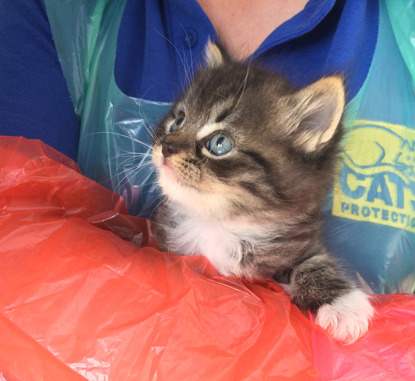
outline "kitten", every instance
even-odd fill
[[[330,331],[336,339],[351,343],[366,332],[374,311],[366,294],[359,290],[344,276],[322,244],[320,206],[331,185],[342,132],[341,119],[345,102],[345,92],[342,78],[338,76],[326,77],[302,89],[296,89],[283,78],[253,64],[233,62],[222,48],[210,42],[206,47],[207,67],[198,72],[189,88],[177,101],[155,131],[152,158],[157,170],[158,181],[164,196],[156,215],[156,233],[162,249],[185,255],[204,254],[222,274],[253,278],[273,278],[283,285],[295,304],[316,314],[316,322]]]

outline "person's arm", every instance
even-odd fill
[[[79,121],[76,117],[54,45],[44,5],[41,0],[14,0],[12,1],[0,1],[0,135],[22,136],[41,140],[72,158],[76,157],[79,132]]]

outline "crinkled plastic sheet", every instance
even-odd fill
[[[248,283],[234,277],[221,277],[204,258],[199,256],[186,257],[160,252],[155,249],[150,223],[146,220],[128,216],[121,198],[79,173],[74,163],[38,141],[30,141],[20,138],[2,137],[0,144],[0,379],[21,380],[217,380],[410,380],[415,378],[415,300],[411,295],[375,296],[377,315],[367,336],[347,347],[336,343],[297,309],[278,285],[271,281]]]

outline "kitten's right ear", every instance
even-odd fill
[[[205,48],[205,57],[208,67],[212,68],[222,66],[228,58],[228,57],[224,49],[220,44],[216,43],[213,42],[209,39],[207,44]]]
[[[296,138],[295,142],[298,148],[308,153],[316,152],[327,144],[335,135],[340,124],[345,105],[346,96],[345,91],[344,81],[341,76],[333,75],[321,79],[298,91],[293,98],[296,104],[293,117],[294,123],[291,127],[291,132]]]

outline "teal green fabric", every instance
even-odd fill
[[[159,193],[155,183],[155,175],[150,163],[151,132],[172,105],[168,103],[153,102],[127,96],[120,91],[114,79],[114,68],[118,30],[126,0],[114,1],[94,1],[72,0],[65,1],[45,0],[49,19],[59,57],[76,112],[80,119],[81,128],[77,162],[83,174],[97,181],[122,196],[131,214],[151,216],[159,199]]]

